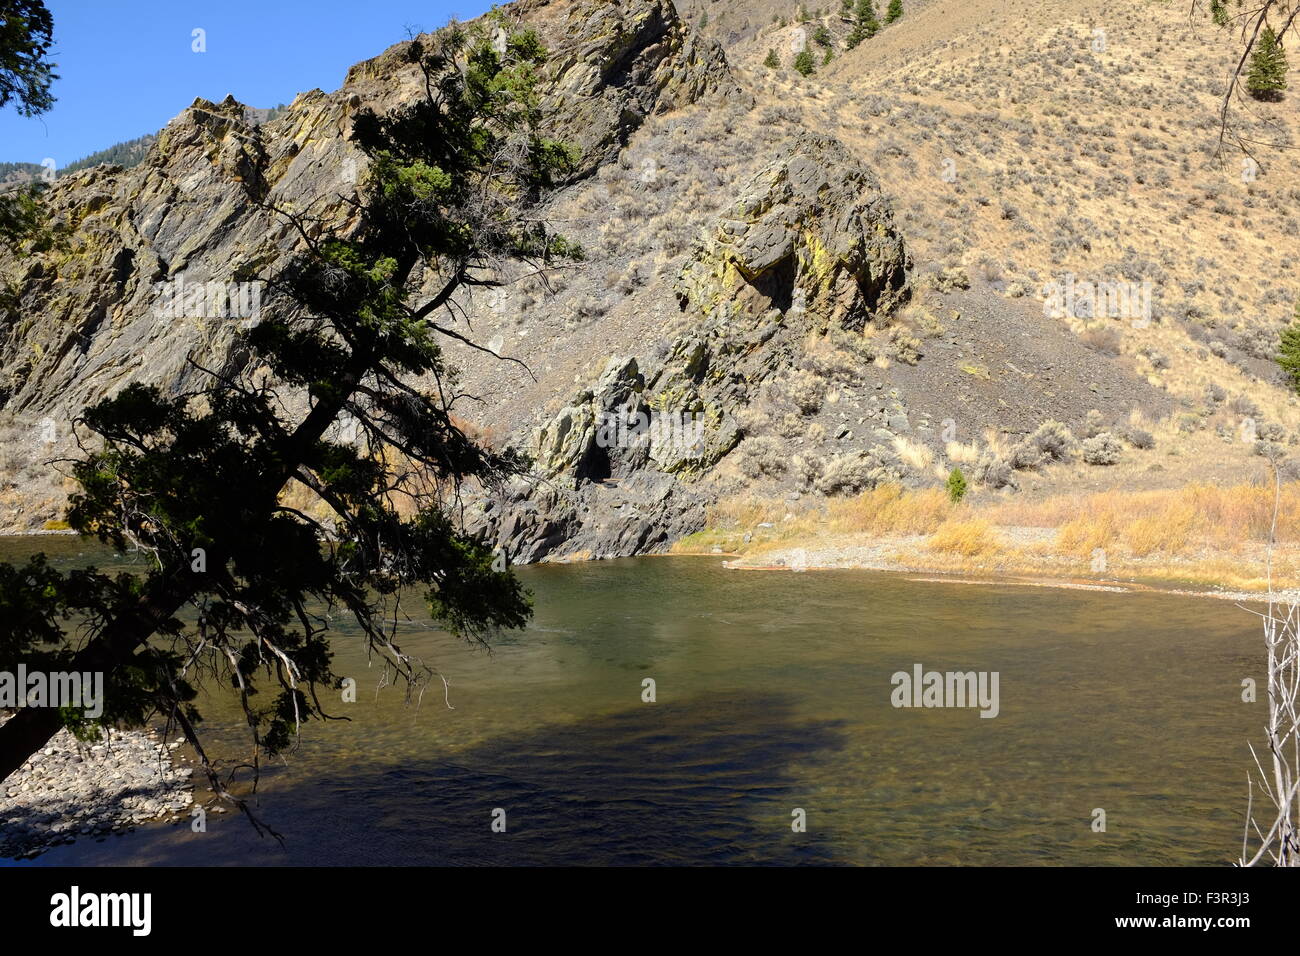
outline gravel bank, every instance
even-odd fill
[[[0,857],[30,859],[60,844],[89,839],[103,840],[112,834],[126,833],[139,824],[172,817],[188,810],[192,802],[191,769],[174,766],[172,751],[179,744],[164,745],[153,730],[118,732],[90,745],[80,743],[65,729],[0,786]]]

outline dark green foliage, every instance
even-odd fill
[[[1277,35],[1271,27],[1265,27],[1252,52],[1250,69],[1247,78],[1247,88],[1251,95],[1260,100],[1280,99],[1287,86],[1287,60]]]
[[[0,183],[10,179],[19,180],[28,180],[40,176],[42,172],[42,168],[39,164],[23,162],[0,162]]]
[[[857,0],[854,14],[856,21],[855,25],[846,41],[847,48],[852,49],[859,45],[863,40],[872,38],[880,31],[881,27],[873,0]]]
[[[0,203],[0,243],[10,248],[19,256],[49,251],[57,243],[58,236],[49,223],[48,214],[41,197],[46,185],[42,183],[33,183],[7,192]]]
[[[149,149],[157,138],[156,134],[148,134],[138,138],[118,143],[68,164],[58,171],[61,176],[104,163],[119,165],[125,168],[131,168],[140,164],[146,157]]]
[[[1215,23],[1220,26],[1226,26],[1229,21],[1229,15],[1224,0],[1211,0],[1210,5],[1210,9],[1212,18]]]
[[[826,25],[821,25],[814,33],[813,38],[814,42],[825,48],[830,48],[833,43],[833,39],[829,30]]]
[[[42,0],[0,0],[0,108],[16,99],[18,112],[25,116],[34,116],[48,111],[55,101],[49,90],[51,83],[59,76],[52,72],[54,64],[46,58],[53,41],[53,21]]]
[[[1276,360],[1286,375],[1293,390],[1300,394],[1300,302],[1295,309],[1295,322],[1281,332],[1279,350]]]
[[[902,0],[891,0],[884,19],[886,24],[891,24],[902,18],[904,12]]]
[[[833,60],[834,56],[833,50],[829,49],[826,49],[822,62],[823,67],[828,64]]]
[[[794,69],[803,75],[808,76],[815,72],[815,67],[812,55],[810,51],[804,50],[797,55],[793,63]]]
[[[460,487],[470,480],[492,487],[527,468],[519,454],[482,447],[461,431],[453,417],[454,376],[439,342],[462,335],[438,320],[452,316],[456,293],[497,282],[502,267],[517,259],[538,267],[582,253],[539,221],[537,206],[575,162],[572,150],[543,136],[535,79],[546,53],[532,32],[513,33],[499,55],[485,32],[452,25],[405,52],[426,77],[427,96],[385,115],[357,113],[352,140],[370,162],[358,195],[357,226],[346,234],[308,232],[319,220],[278,210],[303,237],[304,250],[268,281],[268,313],[245,335],[247,348],[273,375],[218,376],[199,391],[174,396],[137,384],[85,411],[77,425],[91,452],[70,466],[81,490],[71,498],[68,524],[117,548],[143,548],[156,563],[138,579],[53,571],[41,559],[0,571],[0,616],[16,625],[0,631],[0,668],[67,661],[105,671],[110,723],[138,724],[151,713],[163,714],[196,743],[190,675],[208,675],[239,695],[257,751],[274,754],[292,743],[302,721],[331,716],[318,694],[340,684],[331,667],[332,621],[344,617],[385,670],[416,690],[433,672],[392,640],[400,602],[422,593],[433,617],[453,634],[484,643],[499,629],[521,627],[532,613],[528,596],[486,543],[465,535],[454,518]],[[0,778],[22,763],[35,727],[44,733],[47,717],[26,708],[0,729]],[[332,437],[344,415],[361,428],[358,442]],[[310,412],[291,417],[292,393],[309,396]],[[81,621],[76,652],[58,624]],[[225,795],[224,785],[205,761],[214,790]],[[88,730],[77,714],[62,718]],[[193,659],[183,678],[178,663]],[[437,292],[421,293],[435,277]]]
[[[772,69],[778,69],[781,65],[779,57],[774,49],[769,49],[768,53],[764,61],[765,66]]]
[[[53,38],[53,21],[41,0],[0,0],[0,108],[17,99],[17,111],[24,116],[35,116],[48,110],[55,102],[48,88],[57,76],[45,56]],[[42,186],[35,185],[0,195],[0,243],[19,254],[47,249],[54,236],[45,226],[46,216],[38,201]],[[0,307],[12,306],[14,294],[8,278],[0,277]],[[22,164],[5,164],[10,172]]]
[[[950,473],[947,480],[947,492],[950,499],[953,503],[959,502],[964,498],[968,487],[966,478],[960,468],[954,467]]]

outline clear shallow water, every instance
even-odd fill
[[[309,725],[298,750],[262,774],[259,814],[286,837],[286,848],[256,836],[242,818],[210,816],[207,834],[167,825],[47,853],[37,864],[760,864],[1225,864],[1240,850],[1249,741],[1258,742],[1266,705],[1240,702],[1241,678],[1262,679],[1262,639],[1254,617],[1229,602],[1173,596],[911,581],[901,576],[866,572],[737,573],[705,559],[647,558],[520,570],[538,605],[533,625],[485,655],[426,627],[408,627],[403,646],[437,667],[450,680],[450,710],[436,682],[418,709],[403,705],[400,690],[380,690],[345,627],[336,641],[336,671],[358,679],[359,701],[332,708],[352,720]],[[1001,713],[983,720],[974,709],[894,709],[890,676],[917,663],[929,670],[999,671]],[[213,750],[228,757],[243,753],[234,701],[217,695],[201,704]],[[63,562],[87,561],[88,546],[71,538],[0,540],[0,561],[40,547]],[[807,833],[791,832],[792,809],[807,811]],[[506,809],[507,833],[491,832],[493,808]],[[644,677],[657,681],[657,703],[641,702]],[[1107,812],[1107,833],[1091,832],[1092,810]]]

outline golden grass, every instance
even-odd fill
[[[997,550],[999,542],[991,524],[983,519],[954,519],[943,524],[931,535],[927,545],[930,550],[969,558],[991,554]]]
[[[707,553],[714,548],[751,555],[828,541],[851,546],[895,541],[902,549],[896,559],[901,566],[961,572],[994,566],[1005,572],[1073,576],[1095,574],[1090,561],[1099,549],[1106,553],[1106,575],[1249,590],[1264,589],[1264,554],[1273,518],[1274,490],[1265,486],[1196,484],[1177,489],[1135,492],[1116,490],[1086,495],[1062,495],[1041,499],[952,504],[941,488],[911,490],[888,484],[850,498],[793,502],[781,499],[743,498],[721,502],[711,511],[709,529],[682,540],[674,550],[680,553]],[[1279,498],[1275,585],[1285,588],[1300,583],[1300,482],[1283,485]],[[1018,527],[1055,530],[1041,542],[998,531]]]
[[[929,447],[921,443],[913,441],[903,436],[895,436],[893,443],[898,457],[909,466],[912,471],[919,472],[926,472],[934,462],[934,454]]]
[[[897,484],[886,484],[849,499],[832,500],[828,505],[827,531],[837,534],[865,533],[875,535],[897,534],[902,535],[915,535],[933,533],[949,516],[954,509],[945,492],[939,489],[927,489],[907,492]]]
[[[1140,555],[1166,551],[1176,552],[1197,544],[1223,550],[1237,550],[1244,542],[1266,543],[1273,517],[1274,488],[1250,485],[1222,486],[1195,484],[1183,488],[1137,492],[1113,490],[1084,496],[1057,496],[1037,501],[1013,501],[987,507],[982,514],[996,524],[1059,528],[1058,547],[1063,553],[1078,554],[1123,543]],[[1300,542],[1300,482],[1282,486],[1279,502],[1277,540],[1281,543]]]
[[[1118,531],[1113,513],[1108,510],[1095,513],[1078,515],[1060,526],[1055,543],[1055,550],[1063,554],[1089,557],[1098,548],[1104,549],[1111,546],[1116,538]]]

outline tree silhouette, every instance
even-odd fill
[[[582,253],[539,221],[537,207],[576,160],[572,150],[542,135],[535,80],[546,52],[532,31],[514,31],[499,48],[482,28],[453,24],[404,50],[425,78],[420,99],[386,114],[357,113],[352,140],[369,162],[345,228],[325,228],[322,217],[274,209],[256,176],[246,184],[254,198],[293,223],[303,250],[268,281],[270,308],[243,343],[257,359],[238,374],[216,374],[200,391],[174,396],[137,383],[82,413],[77,429],[89,450],[70,467],[82,490],[71,497],[68,524],[118,549],[134,546],[150,553],[153,567],[145,576],[107,575],[93,568],[62,574],[38,555],[22,567],[0,566],[0,667],[105,672],[104,724],[138,725],[152,714],[173,722],[196,749],[214,792],[248,812],[202,749],[193,702],[200,679],[223,684],[240,699],[257,754],[283,750],[306,719],[330,717],[318,692],[341,684],[330,668],[332,619],[351,618],[367,649],[414,694],[433,670],[404,652],[395,638],[405,598],[422,591],[432,616],[459,637],[486,642],[497,629],[520,627],[532,612],[528,596],[486,544],[460,531],[456,508],[464,482],[498,483],[526,468],[520,456],[479,447],[451,417],[458,395],[440,343],[464,338],[444,321],[466,290],[497,284],[498,267],[514,260],[544,265]],[[90,735],[97,727],[76,711],[22,708],[0,730],[0,778],[7,777],[62,726]],[[355,442],[338,434],[341,420],[358,424]],[[306,411],[292,416],[295,396]]]

